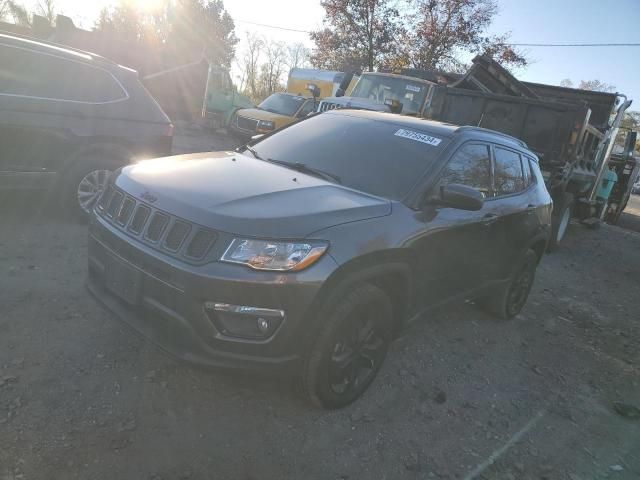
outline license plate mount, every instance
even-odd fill
[[[140,298],[142,279],[142,272],[136,268],[128,264],[122,260],[116,257],[112,257],[111,262],[105,267],[105,285],[107,289],[121,299],[132,305],[138,305],[140,302]]]

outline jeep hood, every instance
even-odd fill
[[[211,152],[176,156],[146,161],[124,167],[114,180],[117,186],[135,198],[171,214],[214,229],[238,235],[278,238],[302,238],[316,231],[336,225],[391,214],[391,201],[339,185],[237,152]]]

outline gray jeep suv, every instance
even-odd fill
[[[518,139],[480,128],[462,127],[378,112],[339,110],[311,116],[233,151],[192,154],[152,160],[125,167],[114,175],[97,205],[90,227],[88,285],[91,292],[126,322],[173,355],[189,361],[210,366],[294,371],[306,395],[315,403],[326,408],[339,408],[355,400],[371,383],[383,361],[392,338],[407,324],[438,304],[474,295],[499,317],[515,317],[524,306],[549,235],[551,204],[534,154]]]

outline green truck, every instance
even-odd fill
[[[240,109],[245,108],[251,108],[255,106],[253,102],[249,97],[239,93],[232,81],[228,70],[210,64],[208,72],[203,104],[202,111],[202,116],[214,130],[228,126],[235,112]]]

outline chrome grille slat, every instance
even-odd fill
[[[191,226],[185,222],[177,220],[173,223],[168,232],[164,242],[164,247],[172,251],[178,251],[183,242],[191,230]]]
[[[116,222],[121,226],[125,226],[130,218],[133,211],[135,207],[135,200],[130,197],[126,197],[122,203],[116,218]]]
[[[204,261],[217,239],[217,232],[191,223],[157,209],[127,194],[113,185],[109,185],[100,199],[95,213],[113,226],[153,248],[191,263]],[[122,240],[122,246],[126,243]]]
[[[155,212],[152,216],[146,231],[145,234],[145,238],[153,242],[157,242],[161,237],[164,232],[167,225],[169,221],[169,217],[163,213]]]
[[[140,234],[143,230],[147,220],[150,214],[150,209],[143,205],[139,205],[137,208],[133,218],[129,227],[130,231],[136,234]]]
[[[106,212],[107,217],[112,218],[119,208],[124,196],[120,191],[116,191],[112,196],[107,207]]]
[[[185,254],[189,257],[196,259],[202,258],[209,250],[215,241],[217,236],[213,231],[205,229],[199,229],[193,237],[187,246]]]

